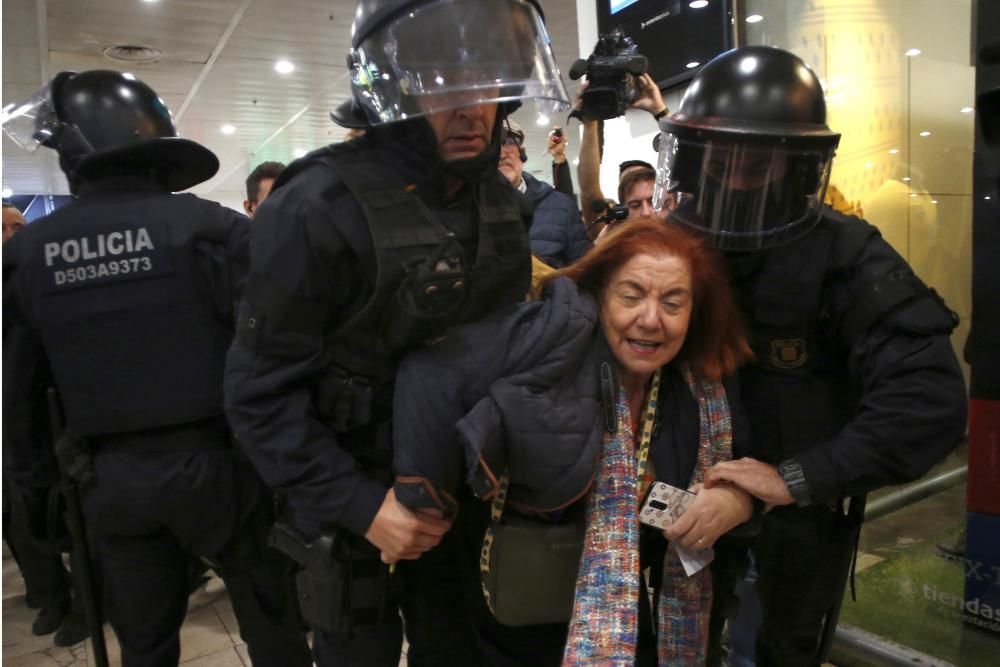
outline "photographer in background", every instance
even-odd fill
[[[590,226],[602,211],[594,211],[589,202],[607,200],[600,186],[600,168],[602,157],[601,120],[582,120],[583,132],[579,154],[578,177],[584,222]],[[637,83],[635,97],[627,107],[648,111],[656,121],[666,115],[668,111],[659,89],[648,73],[644,73],[634,79]],[[647,163],[638,160],[622,163],[619,179],[620,186],[633,169],[646,169],[652,167]],[[586,82],[580,89],[574,107],[577,111],[584,106],[584,96],[589,86]],[[603,227],[589,230],[592,236],[598,234]]]
[[[530,175],[522,170],[528,157],[523,145],[525,135],[523,129],[515,122],[508,120],[504,129],[498,169],[509,182],[531,202],[533,218],[529,232],[532,253],[551,267],[558,268],[571,264],[588,251],[591,246],[575,202],[572,198]]]
[[[568,143],[567,137],[562,127],[555,127],[548,135],[546,152],[552,155],[553,186],[556,190],[576,199],[576,195],[566,155],[566,150]]]

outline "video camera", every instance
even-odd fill
[[[636,77],[646,72],[648,65],[648,59],[637,52],[638,46],[625,34],[619,26],[608,33],[600,36],[592,54],[585,60],[579,59],[570,67],[570,79],[577,80],[586,73],[589,85],[582,95],[582,108],[573,112],[570,116],[586,120],[604,120],[621,116],[635,99],[637,91]]]

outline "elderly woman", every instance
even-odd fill
[[[714,571],[720,573],[732,562],[720,542],[713,565],[687,577],[677,547],[704,555],[721,537],[752,518],[751,496],[733,486],[700,487],[704,473],[713,463],[744,454],[746,433],[723,379],[751,356],[719,257],[699,238],[679,226],[648,218],[624,223],[579,262],[549,278],[544,299],[452,333],[447,340],[411,356],[399,370],[395,411],[397,498],[412,507],[432,507],[450,515],[461,504],[452,554],[466,592],[476,591],[472,610],[449,624],[451,638],[462,634],[459,626],[471,623],[486,664],[704,665],[717,641],[710,639]],[[516,628],[504,627],[491,617],[479,593],[477,555],[489,516],[484,504],[460,499],[462,480],[481,498],[492,498],[505,472],[510,483],[506,506],[527,513],[565,516],[584,501],[586,529],[570,623]],[[691,506],[667,531],[639,527],[638,512],[647,489],[654,480],[698,492]],[[411,568],[419,586],[441,584],[418,560]],[[612,369],[612,392],[602,391],[602,369]],[[645,586],[656,590],[652,607]],[[651,577],[645,583],[640,572],[648,567]],[[430,632],[441,641],[450,634]],[[442,557],[431,551],[426,562]]]
[[[715,463],[745,452],[746,434],[722,381],[751,356],[720,259],[702,240],[671,225],[640,221],[626,223],[609,233],[602,245],[576,265],[556,274],[566,276],[600,301],[600,331],[618,368],[629,427],[623,438],[606,438],[600,465],[588,502],[587,531],[564,664],[632,664],[638,642],[640,663],[670,665],[706,664],[713,585],[710,570],[703,569],[689,577],[681,565],[676,546],[709,550],[721,536],[752,517],[752,497],[734,486],[700,488],[705,471]],[[653,480],[698,491],[692,506],[662,534],[646,529],[637,537],[636,510]],[[645,633],[637,641],[633,618],[643,616],[642,629],[650,627],[639,572],[649,565],[657,605],[656,650]],[[601,562],[610,552],[618,561],[614,574],[601,569]]]

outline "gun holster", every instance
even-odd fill
[[[296,584],[302,616],[312,626],[328,632],[350,635],[359,631],[375,627],[398,614],[396,587],[387,565],[381,561],[378,550],[362,538],[343,531],[323,535],[311,541],[290,525],[279,522],[273,527],[269,543],[295,560],[302,568],[296,575]]]

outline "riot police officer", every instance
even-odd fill
[[[706,478],[707,483],[734,482],[771,505],[755,550],[763,617],[757,641],[757,665],[819,665],[830,642],[820,640],[825,620],[831,633],[863,514],[860,502],[869,490],[919,478],[961,442],[967,406],[963,378],[948,338],[958,319],[866,221],[837,214],[822,204],[839,135],[827,127],[824,95],[817,77],[797,56],[777,48],[753,46],[736,49],[716,57],[694,78],[677,111],[661,121],[662,138],[657,189],[658,202],[671,192],[679,201],[671,219],[705,232],[726,255],[731,277],[750,331],[756,362],[741,372],[742,395],[752,426],[755,458],[721,463]],[[852,497],[851,509],[844,513],[845,500]]]
[[[535,0],[363,0],[357,4],[348,59],[353,97],[332,114],[341,126],[364,129],[361,137],[315,151],[286,168],[255,218],[248,284],[240,310],[237,336],[227,361],[226,410],[240,439],[267,483],[285,495],[292,520],[276,532],[276,540],[305,565],[298,578],[303,614],[315,629],[314,654],[319,665],[395,665],[400,658],[401,630],[395,595],[410,561],[436,545],[450,526],[447,518],[421,516],[401,507],[390,490],[392,385],[398,359],[405,348],[446,335],[448,327],[521,300],[529,287],[531,265],[524,202],[496,170],[504,119],[523,99],[534,98],[565,109],[568,103]],[[410,664],[421,663],[421,641],[413,641],[414,615],[409,614]],[[398,574],[380,561],[403,561]]]
[[[106,608],[120,645],[124,666],[177,665],[180,652],[179,633],[188,601],[188,562],[192,556],[212,559],[225,581],[251,658],[256,665],[310,665],[311,660],[305,636],[280,610],[285,594],[279,553],[267,554],[263,540],[254,541],[254,526],[272,503],[252,466],[237,454],[222,409],[223,365],[233,328],[235,303],[245,273],[249,223],[244,216],[189,194],[171,194],[209,179],[219,169],[217,157],[198,143],[177,137],[170,113],[155,91],[129,74],[97,70],[59,73],[42,91],[4,120],[4,130],[23,145],[40,144],[56,150],[76,200],[28,227],[4,247],[5,283],[5,352],[16,344],[20,368],[27,367],[23,355],[36,353],[47,358],[63,407],[67,435],[81,438],[93,456],[89,466],[79,457],[84,509],[104,575]],[[13,386],[28,386],[30,379],[5,376],[5,404]]]

